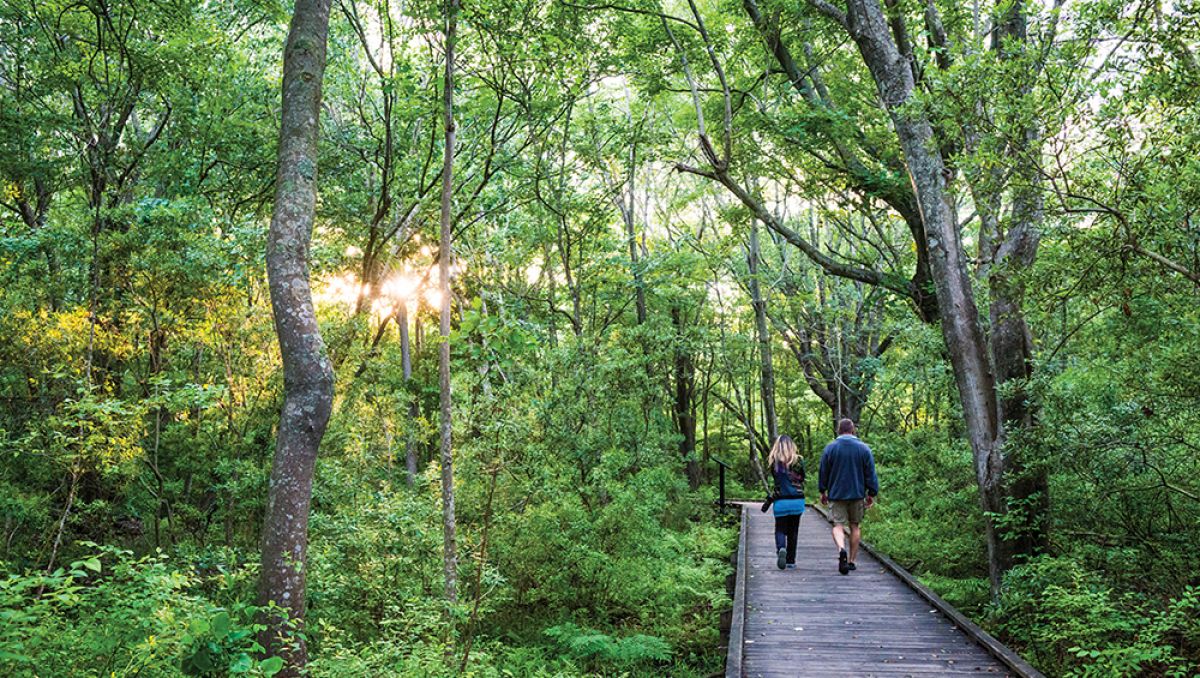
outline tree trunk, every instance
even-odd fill
[[[635,289],[635,297],[637,324],[642,326],[647,320],[647,309],[643,275],[639,264],[635,217],[636,144],[631,151],[631,161],[630,172],[626,188],[617,199],[625,228],[630,260]]]
[[[912,69],[893,41],[879,0],[850,0],[844,20],[847,31],[856,44],[876,84],[900,142],[924,222],[944,341],[950,356],[973,456],[982,507],[989,517],[986,523],[990,576],[995,590],[1001,575],[1012,564],[992,516],[1004,515],[1007,505],[1003,483],[1004,466],[1000,448],[1002,432],[993,371],[966,264],[962,240],[947,191],[947,170],[933,138],[932,124],[920,108],[907,105],[914,88]]]
[[[443,505],[444,567],[444,591],[447,604],[457,602],[457,565],[455,503],[452,459],[452,407],[450,365],[451,300],[450,265],[453,255],[452,247],[453,171],[455,133],[453,89],[454,85],[456,28],[459,0],[448,0],[447,7],[445,43],[446,56],[443,90],[443,122],[445,131],[441,202],[439,268],[441,297],[439,359],[441,480]]]
[[[849,419],[857,424],[862,423],[860,422],[863,405],[860,395],[851,389],[844,386],[839,386],[837,398],[835,404],[830,407],[833,421],[833,429],[836,434],[837,422],[843,419]]]
[[[644,282],[638,257],[636,237],[631,207],[626,213],[626,231],[631,265],[635,286],[637,323],[642,326],[647,320],[647,308]]]
[[[305,606],[305,571],[308,519],[316,455],[332,409],[333,377],[315,316],[308,276],[308,256],[315,211],[320,106],[330,7],[329,0],[297,0],[284,53],[282,109],[274,210],[267,242],[267,271],[276,332],[279,339],[284,372],[284,397],[263,527],[258,604],[276,603],[286,611],[297,630],[302,631]],[[306,661],[306,648],[302,634],[285,636],[284,618],[268,613],[260,641],[268,654],[280,654],[285,660],[284,676],[298,676]]]
[[[1048,478],[1044,470],[1027,468],[1019,451],[1009,443],[1014,432],[1029,430],[1036,425],[1037,407],[1032,403],[1026,387],[1033,371],[1033,339],[1023,314],[1024,286],[1020,273],[1034,264],[1040,240],[1041,224],[1044,218],[1044,204],[1037,158],[1040,154],[1039,128],[1035,121],[1021,126],[1009,143],[1008,155],[1014,167],[1010,224],[1001,241],[994,243],[987,269],[990,300],[990,341],[1000,394],[1001,438],[1006,495],[1021,508],[1009,517],[1010,532],[1002,545],[999,562],[1012,564],[1017,557],[1045,551],[1049,545],[1045,519],[1049,510]],[[1018,58],[1028,47],[1027,23],[1022,4],[1014,2],[1000,20],[994,38],[1002,59]],[[1020,94],[1027,95],[1032,89],[1032,77],[1022,84]]]
[[[674,362],[675,402],[675,415],[681,439],[679,449],[681,458],[685,460],[686,470],[690,488],[694,490],[699,487],[701,480],[701,469],[695,453],[696,445],[695,388],[695,367],[693,357],[685,336],[686,330],[681,309],[674,306],[671,310],[671,316],[676,332],[676,345]]]
[[[749,286],[755,318],[755,324],[759,348],[761,371],[760,384],[765,423],[768,435],[767,446],[773,445],[778,434],[775,404],[775,384],[770,343],[770,337],[767,326],[766,303],[762,296],[759,281],[759,270],[760,252],[758,232],[758,222],[756,218],[751,223],[747,259],[749,271]]]
[[[418,467],[413,427],[418,416],[418,405],[415,395],[406,391],[406,395],[409,399],[408,414],[409,420],[406,427],[405,440],[405,461],[407,482],[409,486],[414,485],[418,471]],[[410,386],[412,377],[411,345],[409,333],[408,311],[405,301],[401,301],[397,315],[397,324],[399,328],[401,348],[402,374],[405,386]]]

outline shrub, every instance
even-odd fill
[[[568,655],[595,669],[608,666],[627,668],[655,662],[664,662],[671,658],[671,647],[660,638],[642,634],[636,634],[623,638],[615,638],[607,634],[568,623],[546,629],[544,633],[555,641],[558,647]]]
[[[222,609],[197,593],[198,577],[173,567],[164,555],[135,558],[128,551],[85,543],[96,552],[51,573],[9,573],[0,580],[0,674],[20,676],[75,676],[190,675],[210,677],[234,675],[271,676],[282,666],[278,657],[260,661],[253,657],[262,649],[254,642],[253,607]]]
[[[1035,665],[1048,674],[1080,676],[1123,676],[1142,675],[1193,676],[1200,644],[1200,589],[1188,586],[1182,595],[1156,610],[1153,602],[1132,594],[1120,595],[1107,586],[1098,574],[1087,570],[1077,561],[1066,557],[1046,557],[1012,569],[1005,578],[1000,601],[990,614],[994,627],[1006,638],[1023,648]]]

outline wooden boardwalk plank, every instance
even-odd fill
[[[795,570],[777,570],[772,513],[759,511],[756,504],[744,508],[738,579],[738,633],[730,638],[730,657],[738,660],[727,666],[727,676],[762,678],[777,676],[912,676],[920,678],[944,675],[1006,676],[1037,675],[1016,672],[981,645],[975,628],[971,636],[961,628],[966,621],[954,610],[943,613],[944,601],[931,602],[893,571],[894,564],[884,562],[864,550],[858,558],[858,569],[846,576],[839,574],[829,525],[817,511],[809,510],[801,521]]]

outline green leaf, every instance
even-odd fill
[[[230,627],[230,618],[227,612],[222,611],[215,616],[212,621],[212,628],[213,634],[219,638],[223,638],[228,634]]]
[[[249,655],[245,653],[242,653],[238,655],[229,668],[230,673],[246,673],[250,671],[253,665],[253,661]]]
[[[260,668],[265,676],[272,676],[282,670],[284,662],[282,658],[276,656],[268,658],[261,663]]]

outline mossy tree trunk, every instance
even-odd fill
[[[308,658],[302,634],[287,633],[287,625],[303,632],[308,519],[316,457],[332,408],[333,375],[316,319],[309,282],[308,257],[315,212],[319,120],[330,7],[330,0],[297,0],[285,48],[282,87],[282,110],[274,209],[268,237],[266,258],[271,301],[284,369],[284,396],[263,528],[258,603],[278,605],[287,615],[266,612],[261,642],[268,654],[280,654],[285,660],[284,676],[299,676]]]

